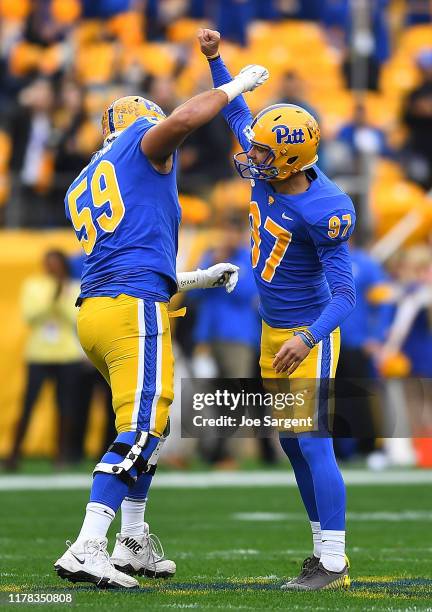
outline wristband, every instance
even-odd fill
[[[294,332],[294,336],[300,336],[305,344],[311,349],[315,346],[316,342],[313,336],[309,330],[301,330],[303,331]]]
[[[238,96],[243,93],[244,89],[244,85],[241,79],[234,78],[233,80],[227,83],[216,88],[225,92],[228,97],[228,101],[229,103]]]
[[[177,284],[179,292],[185,292],[191,290],[191,289],[202,288],[203,282],[203,278],[202,271],[199,269],[191,272],[181,272],[177,273]]]
[[[220,57],[220,53],[218,51],[217,53],[211,56],[206,56],[208,61],[213,61],[219,58]]]

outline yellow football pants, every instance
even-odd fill
[[[122,294],[114,298],[108,297],[85,298],[80,308],[78,319],[78,333],[81,344],[88,357],[105,378],[112,389],[113,406],[116,417],[116,427],[118,432],[133,431],[147,431],[156,436],[161,436],[166,427],[173,396],[173,382],[174,364],[168,310],[166,303],[140,299]]]
[[[270,392],[274,393],[281,392],[285,394],[288,390],[296,396],[299,392],[305,403],[296,403],[289,411],[289,416],[297,418],[311,418],[314,424],[314,429],[325,422],[329,428],[332,418],[332,411],[333,403],[320,381],[335,377],[340,349],[340,329],[336,329],[326,338],[313,347],[306,358],[290,376],[285,373],[276,373],[272,366],[276,354],[280,349],[284,342],[293,337],[295,331],[305,330],[305,327],[287,329],[277,328],[272,328],[263,321],[262,327],[260,366],[265,388]],[[296,428],[296,432],[310,430],[307,428]]]
[[[332,332],[328,338],[325,338],[313,348],[305,359],[291,375],[289,379],[302,378],[334,378],[336,371],[340,349],[340,331],[338,327]],[[260,366],[262,379],[275,378],[287,379],[287,373],[276,373],[272,366],[276,354],[280,349],[283,343],[294,336],[294,332],[306,329],[305,327],[301,327],[288,329],[278,328],[272,328],[263,321],[262,326]]]

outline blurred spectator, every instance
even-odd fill
[[[106,422],[105,430],[102,434],[101,452],[107,448],[115,438],[116,434],[115,425],[115,416],[112,407],[112,396],[110,387],[103,377],[87,358],[84,358],[79,369],[76,385],[75,411],[70,438],[70,462],[78,462],[84,458],[84,443],[89,417],[91,402],[95,394],[99,395],[105,408]],[[82,251],[69,258],[70,275],[73,280],[80,281],[82,270],[86,256]]]
[[[389,383],[398,386],[399,396],[392,396],[390,408],[395,428],[405,437],[386,441],[386,449],[392,464],[411,465],[418,461],[419,465],[430,466],[430,459],[432,451],[432,341],[432,252],[430,247],[425,245],[416,245],[403,253],[400,263],[400,279],[404,285],[404,296],[399,301],[394,319],[386,342],[379,354],[380,370],[387,371],[389,376],[411,376],[406,381],[394,380]]]
[[[194,335],[196,346],[192,364],[193,375],[197,377],[250,378],[255,377],[260,331],[260,327],[257,309],[257,293],[250,262],[249,248],[245,245],[245,227],[243,214],[239,212],[226,215],[221,230],[222,234],[220,244],[217,248],[204,254],[200,267],[207,267],[223,261],[229,261],[240,267],[239,281],[234,292],[228,295],[224,289],[216,289],[211,292],[197,291],[191,292],[190,297],[196,301],[197,313]],[[208,461],[222,467],[230,467],[233,463],[233,459],[226,443],[227,439],[217,438],[207,442],[202,451]],[[269,461],[274,460],[270,439],[259,438],[262,459]]]
[[[185,141],[180,150],[180,164],[179,187],[180,191],[187,193],[205,196],[215,182],[231,178],[233,174],[233,165],[231,160],[232,134],[223,116],[219,115],[197,130]]]
[[[357,379],[371,379],[374,375],[373,359],[377,354],[385,338],[392,312],[391,302],[393,293],[387,277],[381,265],[363,250],[353,245],[351,240],[350,247],[353,273],[356,290],[356,304],[354,309],[341,326],[341,348],[337,371],[336,388],[336,410],[337,418],[352,424],[356,433],[364,431],[364,436],[360,441],[353,438],[336,438],[334,442],[337,454],[343,458],[347,458],[359,450],[365,452],[372,452],[374,445],[374,430],[370,399],[365,392],[363,397],[354,397],[350,390]],[[354,432],[348,429],[347,436]]]
[[[6,127],[9,133],[12,144],[11,167],[13,174],[13,185],[11,202],[7,212],[7,221],[9,225],[16,226],[42,227],[51,225],[50,212],[47,206],[48,196],[52,175],[52,154],[50,149],[53,135],[53,116],[54,96],[53,87],[49,80],[39,77],[34,80],[31,84],[21,91],[18,104],[8,119]]]
[[[329,39],[332,45],[341,51],[344,58],[343,70],[348,88],[360,90],[366,89],[377,90],[380,66],[389,56],[390,48],[389,31],[387,14],[388,0],[376,0],[372,2],[350,2],[346,0],[327,0],[322,6],[322,22],[326,26]]]
[[[304,91],[304,82],[295,71],[290,70],[290,71],[285,72],[280,81],[279,96],[278,103],[291,104],[300,106],[306,110],[316,118],[319,123],[319,116],[317,111],[305,100]]]
[[[409,177],[427,189],[432,188],[432,60],[432,48],[420,53],[417,59],[417,63],[421,76],[420,85],[410,93],[404,104],[403,120],[408,130],[408,137],[402,155],[403,162]]]
[[[401,352],[409,358],[411,375],[428,378],[432,378],[432,271],[432,250],[427,245],[418,245],[409,249],[403,254],[399,271],[400,279],[404,286],[404,295],[399,301],[395,316],[386,342],[380,353],[380,362],[391,356]]]
[[[75,303],[79,290],[78,284],[70,279],[68,260],[63,252],[53,250],[46,253],[44,260],[44,275],[29,278],[23,286],[21,300],[23,316],[30,329],[26,350],[27,378],[22,411],[13,440],[12,449],[6,463],[7,468],[16,469],[20,456],[22,444],[29,424],[32,411],[44,381],[53,380],[56,386],[56,397],[59,414],[57,462],[61,464],[69,460],[69,440],[75,407],[75,392],[82,355],[82,351],[76,335],[76,322]]]
[[[344,160],[345,170],[354,170],[356,165],[356,160],[361,156],[391,156],[391,151],[387,144],[385,132],[372,124],[368,120],[366,107],[363,102],[357,102],[354,109],[353,120],[342,126],[336,137],[337,141],[345,146],[341,152],[341,158]]]
[[[290,104],[298,105],[306,110],[316,118],[319,124],[321,120],[317,110],[306,101],[305,96],[305,83],[296,72],[289,70],[281,77],[277,103]],[[326,172],[326,150],[325,141],[322,133],[322,137],[320,142],[318,166],[322,171]]]
[[[148,94],[148,98],[160,106],[166,115],[169,115],[180,103],[176,91],[176,85],[173,77],[163,76],[156,76],[151,80]]]
[[[54,118],[55,122],[53,138],[53,148],[55,153],[54,174],[54,181],[50,198],[53,202],[55,207],[52,211],[51,224],[60,225],[68,225],[64,212],[63,200],[69,186],[83,168],[88,163],[90,155],[101,143],[101,133],[98,125],[93,128],[87,124],[87,119],[84,107],[84,91],[78,84],[70,80],[65,80],[62,85],[60,93],[59,106]]]

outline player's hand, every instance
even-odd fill
[[[300,336],[294,336],[284,343],[276,355],[272,365],[276,372],[277,373],[282,373],[286,372],[288,376],[293,373],[309,353],[311,349],[307,346]]]
[[[241,69],[239,74],[234,79],[241,82],[243,87],[243,93],[245,92],[252,91],[264,83],[269,77],[269,71],[264,67],[260,65],[249,65]]]
[[[202,277],[202,288],[212,288],[225,286],[227,293],[231,293],[234,289],[238,280],[238,273],[239,267],[229,263],[219,263],[204,270],[200,270]]]
[[[198,32],[198,38],[200,45],[201,52],[207,57],[211,57],[217,54],[219,50],[220,36],[220,32],[208,29],[199,29]]]

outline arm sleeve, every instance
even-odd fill
[[[238,140],[241,146],[246,150],[250,148],[250,140],[249,135],[253,118],[243,96],[238,96],[221,111],[228,124]],[[209,61],[214,87],[218,87],[233,80],[223,60],[219,58]]]
[[[354,282],[352,272],[351,260],[347,244],[340,243],[332,247],[318,247],[317,251],[321,263],[331,292],[332,298],[319,317],[309,328],[315,339],[318,342],[328,335],[341,324],[344,319],[348,316],[354,307],[356,299]]]

